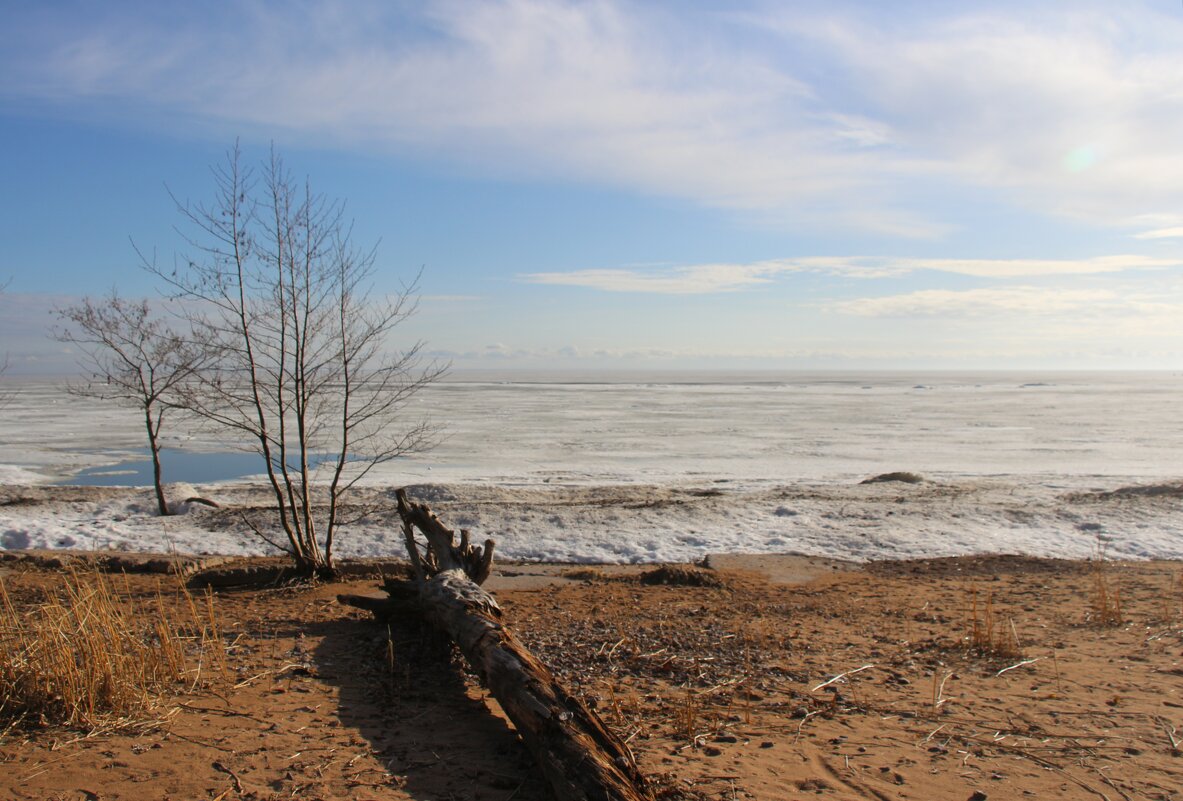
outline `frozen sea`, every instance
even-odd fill
[[[804,553],[858,559],[1001,552],[1074,557],[1183,558],[1183,418],[1183,373],[900,373],[605,373],[559,374],[459,373],[419,394],[408,414],[431,417],[443,430],[443,440],[432,451],[385,465],[367,479],[366,498],[382,502],[394,487],[409,485],[450,523],[496,539],[500,553],[509,557],[566,561],[681,561],[720,551]],[[264,553],[261,544],[198,511],[176,518],[154,518],[144,490],[106,491],[88,499],[56,500],[49,486],[67,482],[111,485],[144,483],[141,424],[133,411],[68,395],[61,382],[20,382],[0,421],[0,479],[12,499],[26,486],[28,499],[0,507],[0,545],[7,547],[71,547]],[[166,480],[199,485],[201,494],[233,502],[257,490],[252,461],[224,442],[181,421],[167,435]],[[379,514],[354,526],[341,539],[343,555],[398,553],[401,547],[390,517]],[[860,483],[897,470],[921,475],[921,483]]]

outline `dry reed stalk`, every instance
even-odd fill
[[[939,711],[941,706],[949,700],[943,696],[943,691],[946,683],[954,674],[951,672],[946,672],[938,684],[937,677],[938,673],[934,671],[933,678],[931,706],[934,713]]]
[[[229,681],[231,673],[227,662],[227,652],[214,602],[213,588],[205,588],[203,609],[200,610],[179,573],[176,577],[176,596],[183,600],[190,613],[191,623],[185,627],[179,621],[166,616],[162,618],[163,624],[178,635],[170,639],[180,646],[175,652],[184,669],[195,674],[193,682],[195,687],[200,680],[200,667],[208,660],[216,666],[223,680]],[[187,667],[186,656],[196,661],[196,667]]]
[[[979,605],[977,587],[970,589],[971,597],[971,605],[968,642],[970,650],[982,656],[990,658],[1023,658],[1023,652],[1013,619],[1008,619],[1006,625],[999,625],[994,608],[992,593],[987,596],[984,605]]]
[[[1104,557],[1103,548],[1099,542],[1095,554],[1091,562],[1092,585],[1089,603],[1088,622],[1096,626],[1113,627],[1123,625],[1124,619],[1120,590],[1115,586],[1111,588],[1108,573],[1108,562]]]
[[[1169,574],[1167,578],[1167,587],[1160,599],[1161,609],[1160,613],[1161,623],[1173,624],[1183,616],[1183,570],[1176,573]]]
[[[631,690],[629,691],[627,696],[623,696],[619,693],[617,684],[613,682],[607,685],[608,701],[608,707],[612,715],[613,721],[616,727],[622,730],[632,726],[632,721],[639,713],[639,706]]]
[[[227,652],[224,642],[218,617],[214,605],[214,595],[212,587],[205,587],[205,620],[206,626],[202,633],[202,652],[211,654],[217,663],[222,679],[228,681],[230,677],[230,672],[227,660]],[[178,581],[187,594],[187,590],[178,575]]]
[[[697,723],[700,707],[697,696],[692,687],[688,683],[685,688],[685,698],[682,713],[680,717],[684,734],[688,743],[695,744],[697,740]]]
[[[0,579],[0,719],[43,725],[58,724],[92,730],[150,714],[162,695],[189,673],[190,640],[199,642],[197,658],[214,651],[224,670],[225,655],[216,634],[216,616],[210,599],[207,606],[207,618],[196,633],[176,623],[158,590],[154,609],[128,601],[128,586],[124,578],[124,596],[116,592],[114,581],[97,573],[83,575],[73,570],[65,574],[64,586],[36,606],[20,610]]]
[[[751,725],[752,721],[752,703],[755,694],[753,690],[746,685],[747,679],[750,675],[750,671],[741,682],[740,697],[743,716],[743,722],[747,725]]]

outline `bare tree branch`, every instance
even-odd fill
[[[76,346],[80,363],[86,374],[82,383],[71,384],[68,391],[81,396],[114,401],[138,409],[143,418],[153,465],[155,495],[160,515],[170,514],[163,489],[160,453],[160,434],[166,412],[180,405],[180,389],[214,356],[211,350],[174,331],[161,319],[152,315],[147,300],[131,301],[121,298],[113,289],[110,294],[98,300],[87,297],[75,305],[57,309],[56,313],[63,325],[54,329],[55,339]]]
[[[314,192],[308,183],[295,181],[274,149],[257,174],[244,167],[237,145],[227,155],[226,163],[213,169],[215,198],[209,206],[175,200],[192,255],[166,270],[140,255],[145,267],[164,281],[172,295],[182,301],[187,323],[215,356],[182,386],[179,404],[212,425],[246,439],[263,457],[280,527],[297,567],[311,574],[330,572],[343,497],[376,466],[429,446],[435,430],[428,421],[402,419],[411,396],[446,372],[442,366],[422,363],[419,342],[400,352],[391,348],[393,331],[416,310],[417,281],[389,299],[372,292],[377,251],[357,249],[341,203]],[[325,481],[317,481],[317,464],[325,463]]]

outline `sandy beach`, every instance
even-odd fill
[[[1089,562],[994,556],[852,564],[810,557],[712,555],[697,573],[711,579],[702,586],[647,583],[654,566],[501,564],[489,583],[513,628],[571,690],[590,702],[631,748],[662,799],[982,799],[1037,798],[1178,799],[1183,782],[1183,572],[1176,562]],[[0,795],[7,798],[106,801],[141,799],[449,799],[545,799],[548,793],[496,703],[444,642],[411,620],[388,631],[335,600],[337,593],[370,591],[374,578],[357,578],[333,585],[220,589],[213,599],[227,649],[227,676],[212,675],[194,693],[163,698],[155,714],[130,726],[87,734],[50,727],[12,729],[0,740]],[[63,581],[58,564],[92,557],[61,552],[33,556],[7,551],[1,571],[8,594],[26,609]],[[131,600],[148,605],[174,577],[128,572],[122,586]],[[1097,615],[1098,580],[1120,597],[1121,623],[1102,625]],[[975,623],[993,629],[989,643],[974,637]],[[143,557],[122,555],[124,569]]]

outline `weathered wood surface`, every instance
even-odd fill
[[[458,546],[454,534],[426,506],[409,502],[403,489],[398,491],[398,501],[422,612],[431,624],[449,635],[499,703],[534,756],[557,799],[568,801],[651,801],[652,797],[627,745],[608,728],[594,711],[565,691],[544,664],[534,657],[501,620],[501,611],[493,597],[479,586],[491,571],[493,543],[472,547],[465,531]],[[395,582],[387,582],[388,599],[359,596],[339,596],[340,601],[367,609],[380,617],[389,616],[400,602],[393,595],[401,593]],[[412,533],[417,527],[427,539],[427,551],[421,553]]]

